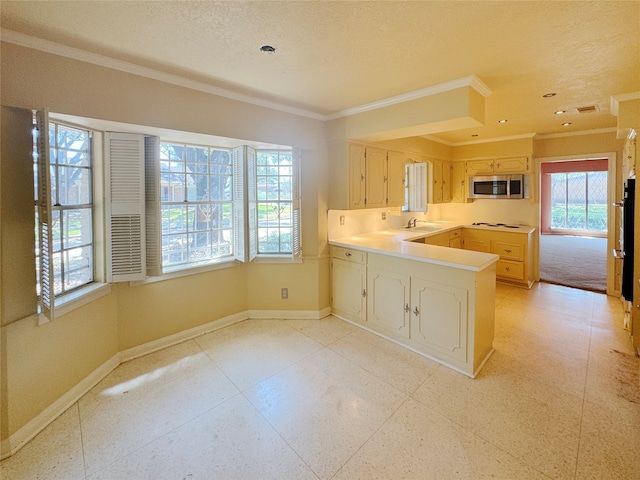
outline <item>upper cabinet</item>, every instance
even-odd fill
[[[463,203],[467,201],[466,179],[466,166],[465,162],[453,162],[451,169],[451,202],[458,203]]]
[[[349,163],[349,209],[392,207],[402,206],[404,202],[404,156],[401,152],[388,151],[382,148],[372,147],[354,143],[350,143],[348,147]],[[335,178],[331,181],[341,181]]]
[[[450,162],[436,159],[430,159],[431,167],[431,191],[429,196],[430,202],[436,204],[443,203],[447,203],[451,201],[451,180],[452,168]]]
[[[467,176],[505,174],[514,173],[524,173],[528,171],[529,165],[527,156],[519,156],[517,157],[510,157],[490,159],[470,160],[466,162],[466,172]]]

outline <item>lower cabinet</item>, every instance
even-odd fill
[[[532,233],[523,233],[483,230],[466,228],[463,235],[463,249],[498,254],[500,258],[497,263],[497,270],[496,275],[498,280],[505,282],[517,284],[530,288],[534,282],[533,275],[533,264]]]
[[[366,265],[349,260],[343,260],[344,249],[332,248],[332,309],[334,314],[393,340],[473,378],[493,351],[495,296],[495,265],[479,272],[399,258],[394,256],[369,253],[366,258]]]
[[[467,363],[467,325],[468,321],[467,310],[468,290],[449,285],[411,277],[411,297],[412,313],[411,334],[413,341],[429,350],[438,352],[444,358],[458,362]]]
[[[331,261],[332,273],[332,307],[334,312],[339,315],[343,315],[352,320],[362,323],[366,322],[367,302],[367,276],[366,253],[354,251],[349,249],[334,247]]]
[[[411,280],[407,274],[385,271],[371,266],[368,273],[368,314],[367,323],[381,332],[394,337],[410,338],[410,309],[411,301],[410,296]]]

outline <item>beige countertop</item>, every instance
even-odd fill
[[[498,255],[467,250],[430,245],[410,241],[421,238],[442,233],[461,227],[462,225],[450,223],[445,224],[437,223],[438,230],[428,232],[417,229],[385,230],[337,238],[329,241],[330,245],[356,249],[372,253],[382,254],[434,264],[475,271],[480,271],[496,263]]]

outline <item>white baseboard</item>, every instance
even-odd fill
[[[12,456],[62,414],[117,367],[123,363],[202,335],[234,324],[249,319],[322,319],[331,313],[331,309],[328,307],[320,310],[297,310],[291,311],[257,310],[245,311],[227,316],[200,326],[196,327],[134,347],[119,352],[91,373],[65,394],[46,408],[39,414],[7,439],[4,439],[0,445],[0,460]]]
[[[2,442],[0,459],[3,459],[14,454],[27,443],[43,430],[52,422],[61,415],[97,384],[116,368],[120,363],[120,354],[118,353],[92,372],[79,383],[61,397],[46,408],[39,414],[7,439]]]
[[[249,319],[321,319],[331,314],[331,307],[327,307],[320,310],[248,310]]]
[[[181,343],[185,341],[248,319],[249,317],[247,310],[239,313],[233,314],[222,318],[166,337],[124,350],[120,352],[120,361],[123,363],[168,347]]]

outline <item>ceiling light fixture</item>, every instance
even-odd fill
[[[559,115],[566,113],[566,111],[564,110],[557,110],[559,111],[555,111],[554,114]]]
[[[506,119],[502,119],[498,121],[498,123],[503,124],[507,123],[508,120]]]
[[[260,51],[264,53],[271,54],[275,53],[276,49],[276,48],[270,45],[264,45],[260,47]]]
[[[548,98],[556,96],[556,93],[547,93],[543,95],[543,98]]]
[[[566,127],[572,124],[570,122],[566,122],[561,125]]]

